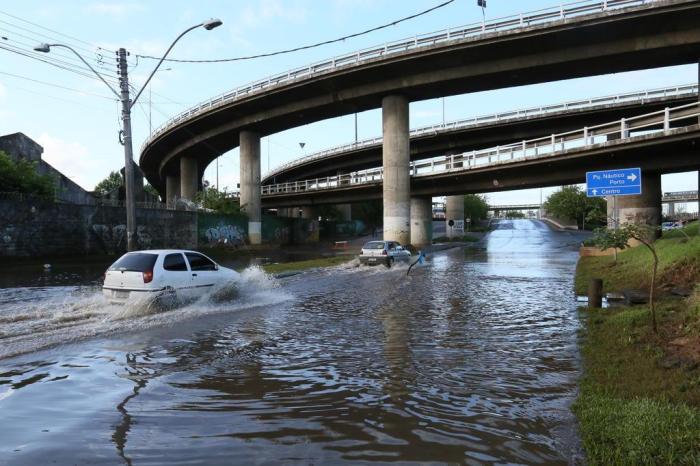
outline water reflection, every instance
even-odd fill
[[[74,449],[75,444],[90,444],[90,463],[147,462],[227,464],[291,463],[298,464],[364,464],[380,462],[485,464],[494,463],[563,464],[574,460],[577,446],[568,406],[574,395],[579,368],[575,342],[577,327],[571,277],[575,263],[575,236],[550,232],[539,223],[506,222],[480,247],[447,251],[433,255],[428,265],[414,269],[408,278],[404,268],[342,269],[308,272],[282,281],[282,291],[295,299],[203,313],[197,319],[168,321],[165,325],[91,341],[0,362],[0,393],[5,386],[13,393],[0,401],[5,420],[21,428],[11,432],[0,425],[0,453],[21,464],[51,454],[60,464],[88,460]],[[49,403],[52,415],[38,408]]]

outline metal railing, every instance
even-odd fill
[[[341,55],[293,69],[243,85],[216,96],[174,116],[158,127],[143,144],[142,151],[149,143],[166,130],[200,114],[244,97],[263,92],[272,87],[288,84],[299,80],[317,76],[340,69],[365,63],[428,46],[433,46],[459,40],[469,40],[487,33],[508,31],[555,21],[565,20],[585,15],[653,3],[659,0],[580,0],[526,13],[519,14],[418,35]]]
[[[573,149],[589,148],[596,145],[606,143],[611,139],[620,140],[643,138],[647,135],[630,137],[630,131],[674,133],[683,128],[671,129],[671,122],[700,117],[700,102],[689,104],[633,117],[575,130],[522,141],[497,147],[411,162],[409,168],[411,177],[431,176],[439,173],[460,172],[521,161],[552,157]],[[261,191],[263,195],[269,195],[330,189],[351,188],[362,185],[381,184],[383,177],[383,168],[376,168],[336,176],[262,186]]]
[[[601,105],[609,105],[619,103],[644,102],[651,99],[666,97],[675,97],[698,95],[698,84],[688,84],[656,89],[571,101],[544,106],[534,107],[483,115],[444,123],[417,128],[410,131],[410,137],[417,137],[428,134],[434,134],[498,122],[553,113],[570,110],[578,110]],[[338,146],[309,155],[279,166],[263,176],[263,179],[271,177],[296,166],[302,165],[311,161],[328,157],[352,150],[381,145],[384,139],[380,136]]]

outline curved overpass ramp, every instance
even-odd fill
[[[418,37],[333,59],[261,81],[216,98],[171,120],[144,144],[139,163],[147,178],[161,193],[165,191],[165,176],[180,174],[180,158],[196,161],[195,170],[201,176],[208,163],[221,154],[238,146],[241,131],[251,131],[261,136],[328,118],[380,107],[385,96],[399,94],[410,102],[450,95],[601,74],[697,62],[700,39],[700,0],[608,0],[599,2],[585,2],[560,11],[554,10],[513,17],[481,25],[458,28]]]
[[[480,149],[508,143],[514,140],[533,138],[542,134],[563,132],[622,118],[634,116],[697,101],[698,97],[698,84],[685,85],[568,102],[542,107],[537,107],[479,116],[465,120],[418,128],[410,131],[410,159],[414,161],[448,153]],[[263,177],[262,184],[273,184],[329,176],[377,167],[382,164],[382,138],[378,137],[329,149],[298,159],[274,169]]]

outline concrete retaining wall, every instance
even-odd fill
[[[0,257],[32,257],[101,254],[116,255],[126,251],[126,216],[124,207],[63,204],[38,200],[0,200]],[[138,249],[178,248],[191,249],[222,246],[236,248],[248,242],[248,221],[246,215],[223,215],[199,212],[158,209],[136,209]],[[262,226],[263,242],[275,244],[299,244],[319,241],[318,222],[312,220],[263,216]]]
[[[21,202],[0,200],[0,256],[9,257],[65,256],[74,255],[101,254],[116,255],[126,250],[125,225],[125,213],[123,208],[99,206],[60,204],[50,202],[32,201]],[[136,210],[138,228],[137,232],[139,248],[145,249],[166,248],[197,248],[197,213],[193,212],[143,209]]]

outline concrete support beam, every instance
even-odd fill
[[[668,203],[668,216],[671,217],[675,216],[675,202],[672,202]]]
[[[422,248],[432,244],[433,221],[432,220],[432,197],[412,197],[410,201],[410,206],[411,228],[410,232],[412,245],[418,248]]]
[[[348,222],[352,221],[351,206],[352,208],[351,204],[339,204],[335,206],[337,210],[338,210],[340,214],[339,221],[344,222]]]
[[[241,207],[248,217],[248,233],[250,244],[261,244],[262,240],[261,231],[261,195],[260,140],[260,136],[256,133],[246,130],[240,131],[240,197]]]
[[[446,196],[446,215],[445,219],[446,223],[446,233],[448,238],[458,237],[464,235],[464,231],[463,227],[464,223],[464,196],[460,195],[456,195],[452,196]],[[449,225],[450,220],[455,221],[455,226],[451,227]],[[458,230],[460,220],[461,222],[462,228]]]
[[[405,96],[397,95],[392,95],[382,98],[383,144],[383,200],[384,240],[390,240],[397,241],[402,244],[410,244],[410,193],[409,138],[409,105],[408,100]]]
[[[174,208],[176,199],[181,196],[181,190],[180,177],[176,176],[168,175],[166,178],[166,200],[165,198],[167,208]]]
[[[198,162],[196,158],[182,157],[180,160],[180,193],[182,198],[190,200],[194,200],[195,196],[197,193],[199,185],[199,179]]]
[[[633,196],[617,196],[617,204],[618,216],[620,225],[630,224],[628,223],[649,225],[655,227],[660,227],[662,216],[662,208],[661,175],[657,172],[642,172],[642,194]],[[660,236],[660,232],[656,232],[656,237]]]

